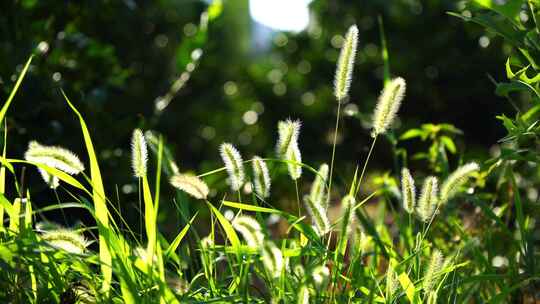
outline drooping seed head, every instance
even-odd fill
[[[414,180],[410,172],[407,168],[402,168],[402,179],[401,184],[403,207],[407,213],[412,214],[414,211],[416,204],[416,192]]]
[[[358,41],[358,30],[355,24],[348,29],[339,57],[334,81],[334,94],[338,101],[340,102],[347,97],[349,91],[350,85],[352,79],[352,75],[354,68],[354,64],[356,52]]]
[[[234,229],[240,232],[240,233],[246,241],[249,247],[259,248],[263,245],[264,239],[264,235],[261,228],[260,224],[253,218],[249,216],[239,216],[231,223]]]
[[[298,145],[298,141],[301,125],[300,120],[296,120],[286,119],[288,120],[278,122],[278,139],[276,147],[276,151],[279,157],[283,158],[291,146]]]
[[[418,217],[424,222],[428,222],[434,214],[439,202],[438,195],[438,180],[435,176],[430,176],[425,179],[421,192],[420,198],[416,209]]]
[[[314,181],[311,186],[309,197],[309,199],[317,204],[322,205],[326,210],[328,207],[328,202],[326,198],[326,183],[328,178],[328,174],[329,168],[327,164],[322,164],[319,169],[316,176]]]
[[[25,153],[24,158],[28,161],[42,164],[62,171],[68,174],[73,175],[80,173],[84,170],[84,166],[76,154],[64,148],[55,146],[48,146],[42,145],[35,141],[31,141],[27,150]]]
[[[220,153],[225,166],[228,173],[231,185],[231,189],[234,191],[238,191],[242,186],[244,184],[245,176],[244,168],[242,158],[240,154],[236,148],[232,144],[228,143],[223,143],[220,147]]]
[[[147,146],[146,141],[142,132],[140,129],[134,129],[132,136],[131,144],[132,154],[132,167],[135,177],[140,178],[146,175],[147,171],[147,161],[148,157]]]
[[[201,180],[201,179],[194,175],[188,174],[178,174],[171,177],[170,182],[172,186],[180,190],[185,192],[191,196],[197,199],[206,199],[209,193],[209,189],[205,182]]]
[[[63,228],[58,229],[42,231],[41,238],[51,246],[58,249],[63,250],[69,253],[76,254],[83,254],[86,250],[90,243],[85,237],[76,231]]]
[[[387,84],[385,86],[378,100],[373,117],[373,126],[372,137],[385,133],[394,120],[400,107],[402,101],[405,95],[406,87],[406,83],[404,79],[399,77],[392,80]]]
[[[44,170],[40,168],[38,168],[38,170],[44,181],[48,184],[51,189],[56,189],[59,185],[59,178],[48,173]]]
[[[315,230],[319,236],[323,236],[329,231],[330,227],[330,223],[328,218],[327,211],[324,207],[322,202],[313,202],[309,196],[304,196],[304,202],[307,210],[310,215],[314,225]]]
[[[440,198],[441,200],[441,204],[445,204],[459,192],[459,188],[463,185],[472,174],[480,169],[479,164],[472,162],[457,168],[444,182],[441,187],[441,194]]]
[[[425,293],[429,293],[433,288],[436,284],[438,280],[438,275],[443,265],[443,259],[444,259],[442,254],[439,250],[435,249],[432,253],[428,267],[426,268],[423,280],[423,284],[422,286],[425,292]]]
[[[272,278],[276,279],[280,277],[283,271],[284,264],[284,260],[283,255],[280,249],[271,241],[266,241],[262,249],[261,255],[263,264],[267,272]]]
[[[266,198],[270,195],[271,181],[268,168],[265,162],[260,157],[256,156],[252,159],[252,164],[254,183],[255,191],[261,198]]]

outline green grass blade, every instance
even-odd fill
[[[70,101],[64,91],[62,89],[62,93],[66,101],[70,107],[77,116],[79,120],[83,135],[90,163],[92,190],[92,195],[95,211],[95,216],[98,223],[99,231],[99,254],[101,265],[101,269],[103,277],[102,291],[107,294],[111,288],[112,278],[112,270],[111,266],[112,262],[112,257],[105,235],[111,233],[112,230],[109,224],[109,214],[106,203],[104,187],[94,147],[86,124],[82,116]]]
[[[180,243],[183,239],[191,227],[192,223],[196,217],[197,215],[196,213],[191,219],[187,225],[183,228],[175,238],[168,248],[165,252],[165,257],[168,259],[171,254],[171,253],[175,252]]]
[[[223,228],[225,233],[233,248],[240,248],[240,242],[239,238],[231,224],[222,214],[218,209],[208,202],[207,203],[208,205],[211,211],[212,211]]]
[[[254,205],[227,201],[223,200],[225,201],[222,201],[224,206],[226,206],[239,209],[241,210],[257,212],[265,213],[282,214],[283,212],[279,210],[275,209],[260,207]]]
[[[0,111],[0,122],[2,122],[9,107],[17,91],[20,86],[23,79],[24,78],[27,71],[34,56],[30,56],[30,57],[27,61],[17,80],[15,85],[10,94],[7,100],[4,104]]]

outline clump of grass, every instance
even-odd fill
[[[73,188],[66,191],[76,202],[49,206],[34,212],[30,190],[10,198],[4,193],[6,180],[0,173],[0,207],[7,212],[10,227],[0,226],[0,259],[4,270],[0,274],[0,283],[9,282],[8,286],[24,286],[20,302],[65,302],[66,290],[79,294],[90,294],[88,298],[96,302],[131,303],[295,303],[355,303],[361,301],[376,303],[435,302],[443,298],[462,303],[479,302],[490,297],[506,298],[503,276],[499,282],[482,281],[481,274],[486,263],[484,255],[470,254],[470,238],[462,228],[460,215],[451,210],[443,210],[448,221],[432,221],[440,206],[453,198],[470,177],[481,169],[476,163],[470,163],[451,173],[439,189],[438,177],[428,176],[424,181],[418,201],[413,177],[407,168],[376,178],[372,185],[382,186],[364,198],[359,197],[359,188],[370,189],[361,183],[377,138],[388,131],[404,97],[405,80],[396,78],[387,83],[378,101],[374,116],[371,147],[359,177],[357,169],[351,181],[347,182],[347,173],[343,172],[344,181],[332,192],[342,198],[341,205],[331,206],[335,137],[331,163],[321,165],[317,170],[303,162],[299,147],[300,121],[287,119],[278,123],[277,159],[254,157],[248,161],[252,167],[252,180],[247,179],[241,155],[231,143],[223,143],[219,149],[224,166],[198,176],[181,172],[160,135],[135,129],[132,138],[132,168],[141,188],[139,203],[144,202],[144,224],[146,234],[135,235],[106,195],[89,133],[82,117],[67,100],[79,117],[89,158],[91,176],[83,186],[74,175],[84,170],[84,165],[74,154],[64,148],[43,146],[32,141],[23,161],[3,158],[4,169],[14,173],[12,166],[21,162],[35,164],[49,185],[58,191],[60,179]],[[95,217],[97,227],[88,227],[86,234],[98,232],[99,254],[89,248],[91,242],[81,232],[65,228],[33,229],[34,215],[68,207],[86,210]],[[341,52],[334,81],[334,94],[338,101],[338,112],[334,136],[338,133],[340,105],[349,94],[358,37],[358,27],[352,26],[347,33]],[[295,186],[297,202],[303,196],[306,209],[297,215],[276,208],[273,204],[279,201],[290,202],[286,196],[267,201],[272,183],[266,162],[286,166]],[[162,167],[170,186],[189,195],[177,195],[179,215],[183,223],[171,238],[162,225],[174,228],[176,223],[160,222],[159,202],[169,195],[160,191]],[[209,176],[227,170],[231,189],[238,192],[238,202],[231,201],[211,186],[222,181]],[[523,241],[528,238],[519,190],[513,191]],[[211,215],[208,222],[190,211],[198,205],[192,200],[203,200]],[[149,180],[147,144],[156,158],[155,180]],[[254,187],[253,202],[242,202],[241,188],[251,182]],[[302,174],[314,177],[309,192],[302,196],[305,187],[299,183]],[[443,262],[443,252],[462,261],[453,265]],[[203,238],[194,223],[195,219],[207,227]],[[400,198],[400,178],[403,210],[393,208],[396,198]],[[277,170],[271,173],[274,179],[287,178]],[[443,285],[446,275],[455,276],[451,284]],[[498,215],[491,211],[490,219],[501,225]],[[465,259],[480,259],[479,267]],[[416,213],[420,223],[412,221],[411,213]],[[429,258],[424,255],[437,243]],[[272,189],[273,196],[278,196],[281,191]],[[208,176],[209,186],[200,178]],[[80,290],[72,285],[82,281]],[[20,188],[17,178],[13,178],[16,188]],[[368,202],[376,208],[363,208]]]

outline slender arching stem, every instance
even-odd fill
[[[374,148],[376,142],[378,137],[378,135],[374,135],[376,136],[374,137],[369,151],[365,161],[364,164],[355,192],[355,197],[356,197],[363,179],[367,166]]]
[[[337,114],[336,117],[334,133],[333,139],[333,143],[331,161],[330,167],[329,182],[327,200],[330,201],[332,184],[333,176],[333,171],[335,155],[336,146],[337,136],[339,125],[340,114],[341,106],[341,100],[338,100]]]

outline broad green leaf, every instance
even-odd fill
[[[425,133],[423,130],[419,129],[411,129],[407,131],[398,138],[401,140],[405,140],[418,137],[423,137]]]
[[[440,138],[443,144],[444,144],[448,151],[454,154],[457,152],[457,149],[455,145],[453,140],[450,137],[446,136],[441,136],[441,138]]]
[[[398,280],[404,291],[410,303],[418,303],[418,299],[416,291],[414,284],[410,279],[408,275],[404,272],[398,275]]]

